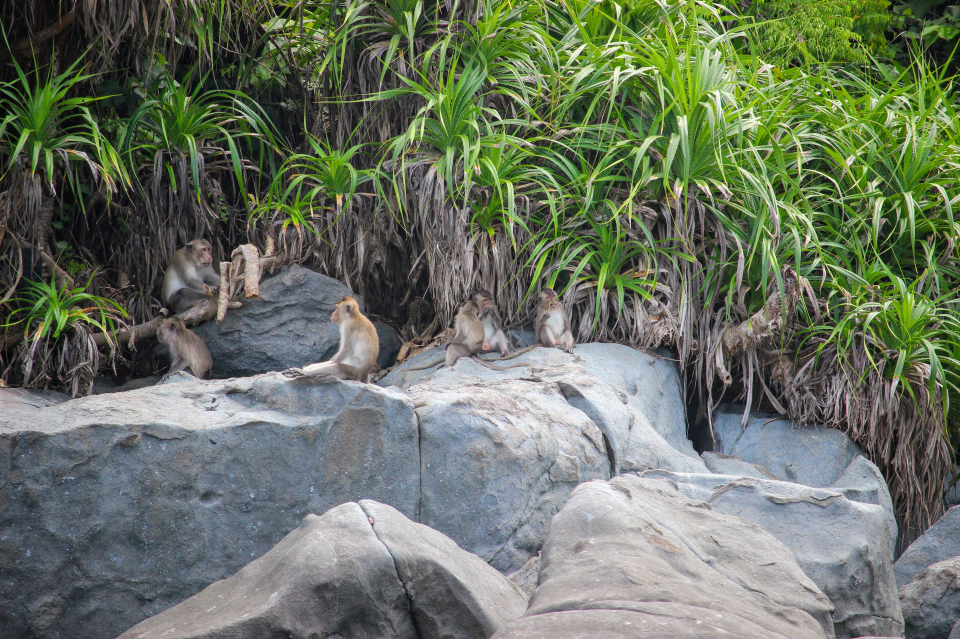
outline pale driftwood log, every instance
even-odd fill
[[[155,336],[160,325],[167,316],[161,315],[152,320],[138,325],[117,330],[112,335],[118,345],[126,343],[127,347],[132,349],[135,342],[147,338]],[[183,320],[187,326],[192,326],[214,318],[217,312],[217,306],[211,298],[176,316]],[[108,337],[101,333],[94,336],[94,341],[99,347],[108,345]]]
[[[230,262],[220,262],[220,284],[217,309],[216,320],[219,323],[224,319],[229,303],[232,294],[230,280],[231,282]]]
[[[238,250],[242,252],[244,263],[244,275],[245,295],[247,299],[260,297],[259,285],[261,274],[260,255],[256,247],[251,244],[241,245]]]
[[[768,298],[764,307],[739,324],[727,328],[722,334],[715,356],[715,369],[723,384],[728,386],[732,381],[732,377],[726,365],[727,362],[740,355],[763,339],[773,337],[782,327],[784,318],[792,312],[798,299],[799,291],[795,274],[791,271],[785,271],[783,277],[784,291],[774,291]]]

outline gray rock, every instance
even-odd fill
[[[958,621],[953,627],[949,636],[948,639],[960,639],[960,621]]]
[[[281,636],[296,639],[327,637],[438,639],[485,639],[523,613],[525,598],[510,581],[441,534],[412,522],[395,509],[373,501],[340,505],[319,517],[312,515],[270,551],[229,578],[212,585],[195,596],[124,632],[120,639],[256,639]]]
[[[0,410],[0,624],[5,636],[83,639],[110,637],[227,576],[270,549],[308,513],[324,512],[337,504],[368,497],[393,505],[412,518],[417,516],[420,479],[418,432],[412,401],[396,391],[354,382],[290,382],[277,373],[258,377],[223,381],[177,381],[120,394],[97,395],[47,406]]]
[[[253,639],[282,636],[298,639],[333,636],[367,638],[393,637],[420,639],[411,612],[411,603],[398,576],[391,553],[378,539],[360,506],[355,503],[347,503],[332,509],[322,516],[308,515],[299,527],[282,539],[275,547],[228,578],[214,583],[199,593],[124,632],[120,639]]]
[[[393,558],[397,573],[410,600],[415,625],[421,639],[485,639],[520,616],[526,608],[526,596],[509,580],[476,556],[462,550],[448,537],[426,526],[412,522],[394,508],[367,499],[359,504],[370,520],[375,534]]]
[[[910,639],[949,639],[951,631],[960,619],[960,556],[931,564],[900,589],[899,593],[905,622],[905,638]]]
[[[622,471],[655,468],[701,471],[707,470],[688,442],[679,450],[668,442],[684,440],[683,405],[661,399],[658,388],[679,388],[674,368],[662,369],[647,356],[620,345],[578,345],[576,357],[555,349],[540,348],[506,363],[525,362],[533,366],[494,372],[463,358],[451,369],[406,371],[439,358],[443,352],[436,348],[402,364],[378,383],[406,388],[415,400],[421,431],[421,450],[424,473],[422,488],[421,522],[443,532],[505,573],[514,572],[539,551],[547,524],[576,485],[590,479],[607,478]],[[477,527],[474,521],[479,511],[498,522],[494,527]],[[601,379],[597,374],[620,367],[612,384]]]
[[[895,557],[898,532],[898,527],[893,506],[888,487],[878,467],[863,456],[856,456],[840,477],[831,484],[830,488],[838,490],[849,500],[877,505],[883,509],[886,516],[891,547],[891,559]]]
[[[937,522],[907,548],[895,563],[894,567],[897,583],[901,587],[905,585],[930,565],[953,557],[960,556],[960,507],[953,507],[948,510]]]
[[[276,276],[264,280],[260,285],[261,298],[244,301],[242,308],[230,310],[219,326],[214,320],[192,328],[206,343],[213,357],[212,377],[219,378],[249,376],[324,361],[332,357],[339,347],[339,327],[329,319],[336,305],[346,294],[355,297],[363,311],[363,301],[343,283],[295,265],[282,268]],[[374,322],[382,345],[378,361],[382,368],[392,366],[401,345],[396,331],[382,322]]]
[[[735,456],[706,451],[700,455],[709,470],[713,473],[717,474],[750,477],[761,479],[779,479],[768,470],[760,466],[746,462]]]
[[[816,488],[780,481],[718,475],[672,473],[661,471],[649,471],[642,476],[665,478],[674,482],[682,493],[693,499],[702,501],[715,511],[729,514],[754,523],[773,535],[792,551],[800,567],[836,606],[833,618],[837,637],[843,639],[867,635],[902,636],[903,620],[891,563],[887,516],[880,506],[850,500],[837,490]]]
[[[23,410],[28,413],[33,410],[37,410],[68,401],[71,397],[58,391],[21,388],[0,388],[0,415],[6,414],[10,411]]]
[[[493,637],[500,639],[575,637],[608,637],[655,638],[731,636],[754,639],[810,639],[831,636],[830,602],[798,567],[789,550],[757,526],[714,512],[682,496],[670,482],[623,476],[604,482],[595,481],[580,485],[553,520],[542,554],[540,582],[523,617]]]
[[[799,426],[788,420],[761,413],[752,413],[745,429],[740,428],[743,406],[723,405],[713,415],[715,452],[736,456],[747,462],[764,467],[781,480],[816,487],[831,486],[848,467],[855,457],[864,454],[848,435],[838,430],[813,426]]]

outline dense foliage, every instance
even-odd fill
[[[86,0],[78,10],[90,45],[83,75],[49,52],[11,58],[23,69],[4,87],[0,153],[5,168],[0,226],[7,289],[17,287],[24,246],[34,247],[61,282],[48,293],[67,288],[65,277],[92,277],[90,293],[117,301],[139,322],[155,316],[162,270],[176,248],[198,235],[211,238],[221,253],[248,239],[262,246],[270,236],[286,256],[344,280],[365,297],[370,308],[420,334],[424,299],[443,327],[463,299],[481,285],[494,290],[509,324],[527,319],[537,289],[548,284],[563,292],[579,338],[675,349],[688,382],[692,422],[706,421],[717,402],[730,400],[847,430],[868,452],[890,483],[907,539],[938,515],[944,476],[953,470],[949,434],[956,431],[960,366],[956,206],[960,192],[960,126],[952,78],[907,47],[888,59],[882,34],[896,19],[877,1],[818,3],[770,0],[750,6],[745,17],[714,3],[592,0],[487,0],[458,4],[419,0],[278,3],[250,0],[168,3]],[[29,381],[27,342],[8,341],[6,379]]]

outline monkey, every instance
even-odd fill
[[[376,365],[379,352],[379,339],[373,323],[360,312],[357,299],[346,295],[341,301],[337,303],[330,319],[340,325],[340,340],[339,349],[332,359],[326,362],[311,364],[302,368],[293,368],[283,372],[285,376],[292,378],[304,376],[316,377],[329,376],[344,380],[352,380],[368,383],[370,374]]]
[[[544,288],[540,294],[540,300],[535,313],[535,329],[537,340],[543,345],[549,347],[558,346],[568,352],[572,353],[574,348],[574,340],[568,315],[559,301],[556,292],[551,288]]]
[[[165,305],[177,314],[182,313],[199,304],[215,293],[220,281],[220,277],[212,266],[211,244],[204,239],[195,239],[176,252],[164,275],[162,287],[162,295]]]
[[[462,305],[454,320],[455,336],[447,346],[445,358],[437,360],[427,365],[405,369],[405,372],[425,370],[442,363],[444,367],[452,367],[460,357],[469,357],[484,366],[492,370],[503,371],[507,369],[531,365],[524,363],[516,364],[504,367],[495,366],[481,359],[478,354],[484,345],[484,326],[480,318],[480,308],[475,301],[469,300]]]
[[[208,348],[201,338],[187,328],[182,319],[175,317],[164,319],[157,332],[157,340],[166,347],[171,359],[170,369],[164,379],[178,372],[186,370],[198,378],[206,379],[212,367],[212,357]]]
[[[482,348],[483,352],[491,351],[495,348],[504,356],[510,354],[509,343],[502,329],[502,324],[494,306],[493,294],[484,289],[480,289],[474,296],[474,301],[480,309],[480,316],[484,330],[484,336]]]

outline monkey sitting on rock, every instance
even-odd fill
[[[220,277],[212,266],[213,261],[210,243],[202,239],[195,239],[176,252],[164,275],[162,287],[162,295],[165,305],[176,314],[182,313],[210,298],[216,291],[220,281]]]
[[[471,300],[463,304],[455,318],[454,324],[455,334],[451,342],[447,345],[445,358],[436,360],[430,364],[404,369],[406,372],[424,370],[440,364],[448,368],[453,366],[457,360],[463,357],[469,357],[484,366],[494,370],[501,371],[522,366],[531,366],[525,363],[501,367],[493,365],[480,358],[479,354],[485,343],[485,332],[484,325],[480,318],[481,310],[475,301]]]
[[[212,357],[208,348],[201,338],[188,328],[180,318],[173,317],[163,320],[157,332],[157,339],[165,348],[171,359],[170,371],[164,376],[164,380],[177,372],[186,371],[201,379],[206,379],[212,367]]]
[[[496,349],[503,355],[510,355],[509,343],[502,329],[502,324],[496,310],[493,295],[485,289],[480,289],[474,296],[474,301],[480,309],[480,318],[485,332],[481,351],[486,352]]]
[[[293,378],[307,376],[312,377],[331,376],[339,379],[369,382],[369,375],[375,367],[379,353],[379,338],[372,322],[361,313],[356,299],[346,295],[335,307],[330,320],[340,325],[340,342],[339,349],[332,359],[326,362],[311,364],[302,368],[293,368],[283,372],[285,376]]]

